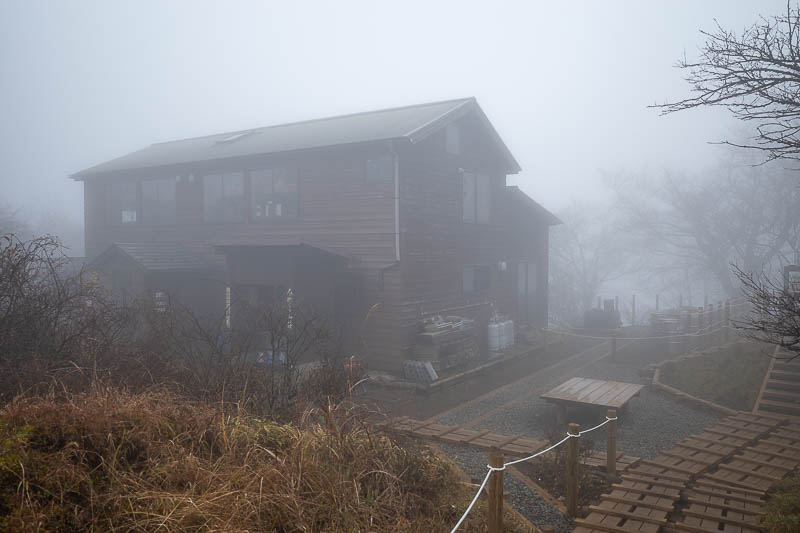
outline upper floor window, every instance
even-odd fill
[[[462,220],[466,223],[472,223],[485,224],[489,223],[490,215],[491,196],[490,179],[488,175],[465,172],[462,175],[463,198],[462,207]]]
[[[106,190],[106,222],[112,224],[135,224],[138,220],[138,213],[137,182],[108,183]]]
[[[250,172],[251,180],[251,214],[252,220],[256,221],[274,217],[296,216],[298,203],[297,184],[297,169],[292,167],[275,167],[277,168],[255,170]]]
[[[464,294],[474,294],[488,289],[490,284],[490,279],[491,271],[489,266],[485,265],[464,265],[462,269],[462,290]]]
[[[394,177],[394,158],[390,155],[385,155],[374,159],[368,159],[366,162],[366,178],[368,182],[373,181],[381,181],[390,179]]]
[[[242,222],[244,215],[244,178],[241,172],[209,175],[204,176],[203,188],[204,194],[204,221],[209,222]]]
[[[176,201],[175,190],[176,186],[174,177],[165,179],[142,181],[142,218],[144,223],[149,224],[171,224],[175,222]]]
[[[459,154],[461,150],[460,130],[458,125],[450,123],[445,127],[445,149],[448,154]]]

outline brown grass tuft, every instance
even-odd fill
[[[424,448],[403,445],[363,424],[354,412],[341,408],[307,412],[300,425],[278,424],[243,415],[228,415],[214,406],[189,401],[163,390],[134,394],[115,389],[100,389],[63,398],[21,398],[0,409],[0,529],[19,531],[307,531],[422,531],[428,532],[449,531],[470,499],[470,489],[460,485],[450,465]],[[483,512],[476,510],[463,531],[483,530]]]

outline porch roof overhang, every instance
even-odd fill
[[[283,239],[275,240],[271,239],[267,240],[259,239],[255,240],[228,241],[220,243],[212,243],[213,248],[222,254],[229,255],[247,251],[263,251],[280,253],[303,254],[313,255],[320,254],[345,262],[349,262],[349,258],[334,251],[301,240]]]
[[[132,263],[143,272],[147,273],[204,271],[213,269],[208,263],[179,243],[160,242],[156,243],[127,243],[115,242],[110,245],[98,256],[87,265],[88,269],[98,268],[118,258]]]

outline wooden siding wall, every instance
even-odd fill
[[[511,265],[521,260],[538,260],[541,287],[547,287],[547,225],[533,221],[522,229],[506,210],[504,161],[480,120],[473,114],[459,119],[461,149],[458,155],[445,153],[445,133],[442,129],[421,142],[396,146],[400,161],[400,264],[395,263],[394,180],[366,181],[365,159],[389,153],[391,147],[385,143],[328,149],[292,157],[266,157],[204,163],[166,169],[156,174],[138,172],[85,181],[86,248],[90,260],[113,242],[180,242],[208,258],[218,269],[218,280],[228,283],[225,258],[210,245],[246,240],[297,240],[346,256],[358,294],[357,311],[338,318],[357,327],[347,351],[365,357],[373,368],[399,371],[418,330],[420,319],[440,312],[478,318],[481,343],[486,344],[485,323],[493,311],[516,315],[516,271]],[[202,176],[213,172],[245,170],[291,164],[298,167],[298,218],[274,218],[265,223],[205,224],[202,220],[203,205]],[[146,179],[181,175],[176,188],[176,223],[168,226],[150,226],[145,223],[128,226],[105,224],[104,187],[111,180]],[[491,176],[491,224],[466,224],[462,222],[462,169]],[[462,295],[462,267],[466,264],[489,265],[491,272],[491,288],[478,294]],[[245,208],[249,214],[249,188],[246,184]],[[501,273],[498,261],[506,261],[508,269]]]

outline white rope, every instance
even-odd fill
[[[568,432],[565,437],[558,442],[530,456],[505,463],[499,467],[494,467],[490,465],[486,465],[488,471],[484,479],[472,500],[462,516],[451,531],[453,533],[459,528],[471,510],[485,486],[489,478],[493,472],[504,471],[506,467],[530,460],[548,452],[556,448],[571,438],[577,438],[586,433],[588,433],[606,425],[609,421],[617,420],[617,417],[612,418],[606,417],[605,421],[592,428],[582,431],[577,434],[572,434]]]
[[[464,513],[457,523],[451,531],[453,533],[458,529],[465,519],[471,510],[485,486],[493,470],[490,470],[486,475],[484,479],[474,497]]]

